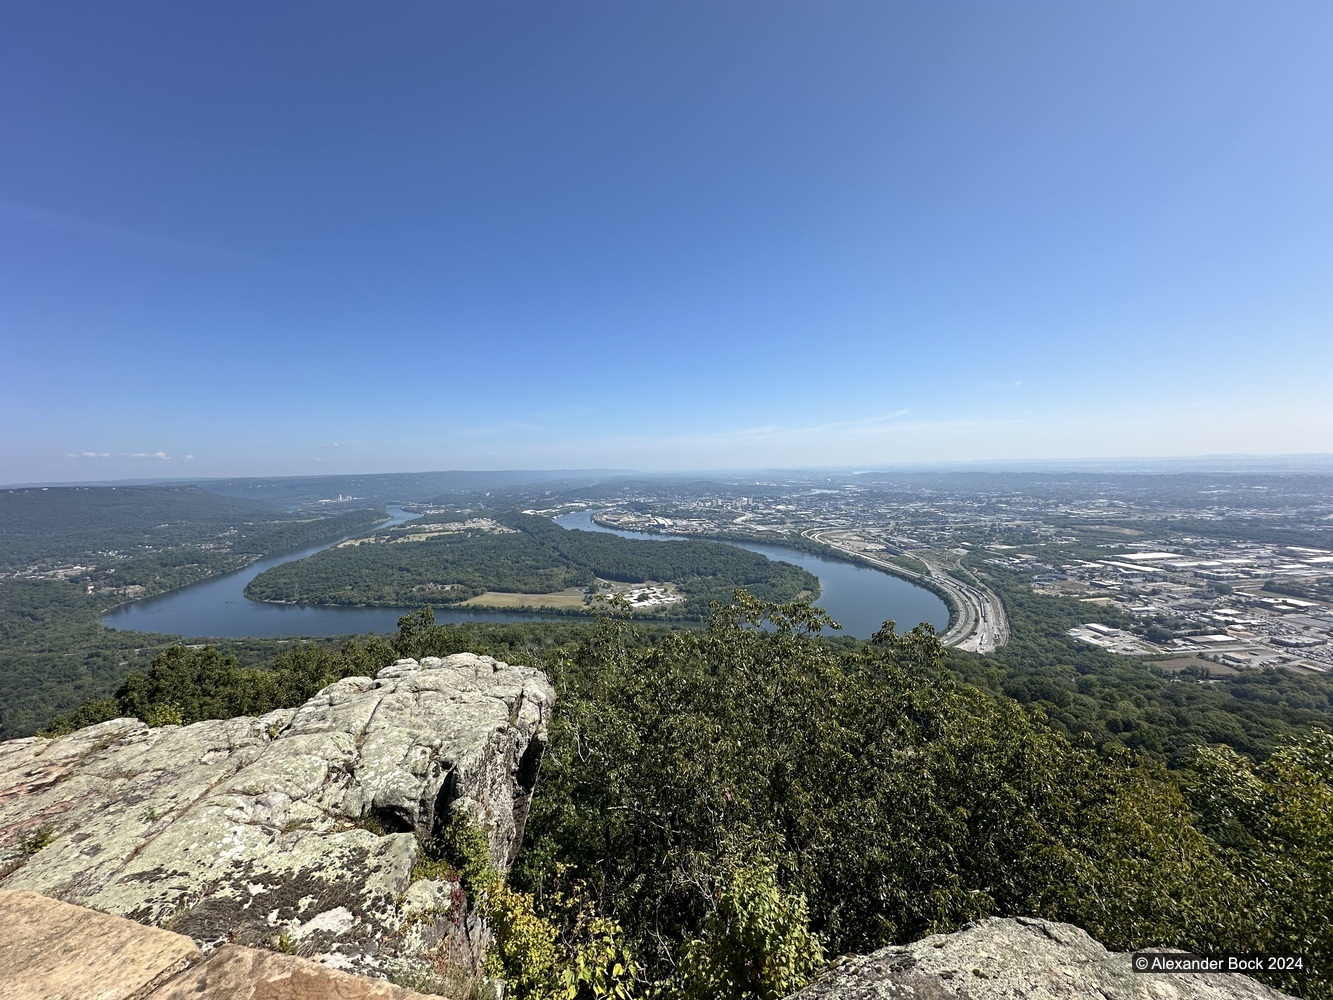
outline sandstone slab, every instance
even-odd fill
[[[231,945],[226,945],[211,954],[205,962],[178,976],[144,1000],[253,1000],[424,1000],[423,994],[395,986],[383,980],[360,977],[336,971],[298,957]]]
[[[128,1000],[145,996],[204,957],[192,940],[160,929],[144,927],[127,919],[96,913],[31,892],[0,892],[0,1000]]]
[[[206,958],[192,940],[177,934],[27,892],[0,890],[0,997],[4,1000],[198,1000],[201,996],[214,1000],[423,1000],[423,995],[380,980],[349,975],[298,957],[228,945]]]
[[[460,811],[488,832],[494,864],[505,869],[520,845],[555,694],[540,672],[470,653],[445,657],[398,661],[372,677],[344,678],[300,707],[260,716],[153,729],[134,719],[118,719],[52,740],[28,739],[0,744],[0,888],[28,890],[188,935],[206,950],[228,943],[287,948],[343,968],[370,972],[426,943],[465,930],[463,913],[403,911],[422,844]],[[440,890],[434,897],[447,901],[458,895]],[[432,933],[422,933],[423,922],[438,924]]]

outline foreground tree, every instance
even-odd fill
[[[1197,776],[1190,792],[1204,828],[1217,841],[1229,865],[1245,880],[1246,918],[1231,945],[1235,951],[1303,956],[1308,964],[1326,974],[1333,966],[1333,733],[1317,731],[1287,744],[1259,765],[1224,747],[1202,748],[1192,761]],[[1278,978],[1284,988],[1313,995],[1309,973]],[[1326,987],[1323,996],[1333,995]]]
[[[713,968],[701,951],[712,940],[734,950],[739,939],[716,931],[731,872],[768,858],[778,890],[808,904],[808,928],[831,952],[862,951],[940,931],[989,914],[1031,914],[1078,922],[1116,947],[1162,944],[1203,949],[1231,931],[1242,888],[1213,843],[1192,826],[1188,807],[1168,774],[1127,754],[1105,758],[1069,743],[1014,703],[949,680],[937,666],[942,649],[928,626],[901,635],[888,626],[872,646],[848,653],[820,640],[828,617],[806,604],[765,605],[739,592],[735,604],[716,609],[705,631],[676,634],[641,652],[630,649],[626,623],[612,620],[573,654],[551,664],[562,699],[516,878],[541,905],[570,879],[586,881],[602,911],[618,919],[653,977],[667,980],[688,950],[693,968]]]

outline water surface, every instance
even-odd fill
[[[250,581],[269,568],[310,556],[338,543],[335,541],[264,559],[241,570],[199,582],[171,592],[122,605],[103,616],[102,623],[113,628],[157,632],[194,637],[227,638],[322,637],[397,631],[398,618],[420,607],[401,608],[285,605],[251,600],[244,595],[244,588]],[[534,621],[534,615],[511,613],[484,614],[433,608],[436,621],[442,624],[466,621]],[[389,505],[390,521],[379,528],[387,528],[420,516]]]

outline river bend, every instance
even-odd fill
[[[253,601],[244,596],[245,585],[270,567],[310,556],[337,543],[333,542],[260,560],[247,568],[115,608],[101,619],[109,627],[197,637],[228,638],[324,637],[396,631],[399,617],[419,609],[289,605]],[[821,595],[817,603],[843,626],[843,633],[866,640],[888,619],[896,620],[901,631],[925,620],[943,633],[949,622],[949,608],[933,593],[891,575],[864,566],[824,558],[777,545],[730,542],[770,558],[795,563],[820,577]],[[436,607],[432,609],[438,623],[558,620],[554,616],[512,612],[485,613]],[[611,532],[626,537],[662,541],[673,540],[666,536],[615,530],[596,525],[587,511],[560,516],[555,520],[566,528]],[[385,527],[411,520],[415,515],[393,506],[387,508],[392,520]]]

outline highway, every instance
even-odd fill
[[[949,568],[959,568],[958,559],[948,560],[949,553],[927,550],[916,550],[910,553],[927,567],[927,574],[918,573],[859,549],[861,542],[858,538],[855,546],[846,538],[847,532],[834,529],[810,529],[802,533],[806,537],[864,560],[903,578],[920,581],[928,581],[949,595],[949,602],[956,611],[955,620],[941,638],[945,646],[982,653],[991,652],[1008,641],[1010,629],[999,598],[982,587],[964,583],[949,573]]]

